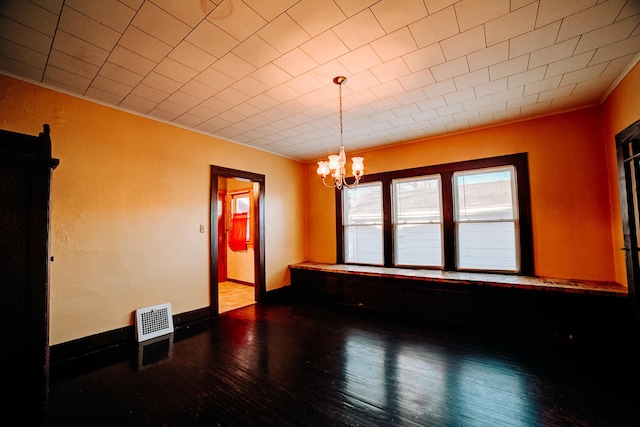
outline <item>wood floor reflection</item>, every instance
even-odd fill
[[[76,360],[66,366],[52,366],[48,426],[478,426],[638,426],[636,374],[634,362],[638,357],[631,347],[613,339],[606,345],[565,341],[556,337],[518,335],[463,326],[400,318],[348,308],[314,304],[291,303],[287,304],[256,304],[228,312],[210,322],[176,330],[165,357],[158,357],[159,362],[140,367],[137,349],[119,350],[91,362]]]
[[[253,286],[229,281],[218,283],[219,313],[227,312],[232,310],[250,305],[255,303],[255,290]]]

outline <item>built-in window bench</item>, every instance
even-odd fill
[[[302,263],[290,266],[292,290],[297,297],[322,300],[414,316],[512,329],[525,329],[532,332],[552,333],[574,338],[596,333],[607,334],[613,329],[628,327],[628,292],[626,287],[618,283],[554,279],[512,275],[441,271],[437,270],[409,269],[337,264]]]

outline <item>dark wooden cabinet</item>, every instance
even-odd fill
[[[413,270],[404,275],[400,274],[398,269],[390,269],[387,275],[384,268],[351,267],[307,265],[290,266],[292,292],[296,297],[308,300],[325,301],[394,313],[418,318],[431,319],[487,327],[557,335],[561,337],[581,337],[617,334],[624,335],[629,324],[626,291],[621,285],[592,283],[584,283],[584,289],[577,290],[575,286],[563,287],[559,278],[546,287],[546,279],[523,278],[520,286],[516,275],[505,281],[511,284],[489,281],[496,276],[477,275],[477,280],[471,279],[472,275],[466,275],[464,279],[437,279],[422,277]],[[536,281],[541,285],[531,286],[531,281]]]
[[[0,314],[4,333],[2,351],[3,370],[6,374],[3,380],[3,425],[27,426],[45,425],[48,387],[48,340],[49,296],[48,280],[49,248],[49,221],[51,174],[59,162],[51,157],[51,145],[48,125],[44,125],[43,132],[35,136],[0,130]]]

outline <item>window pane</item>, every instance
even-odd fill
[[[361,263],[383,265],[383,234],[382,185],[379,181],[374,183],[361,184],[355,189],[344,188],[343,192],[344,216],[344,240],[345,262],[352,263]]]
[[[345,262],[350,263],[357,263],[383,265],[383,252],[382,227],[378,225],[374,226],[370,225],[361,225],[359,226],[349,226],[345,227]]]
[[[395,229],[396,233],[395,237],[396,241],[395,264],[400,265],[428,266],[437,267],[442,267],[443,263],[442,258],[442,229],[441,224],[400,224]]]
[[[456,211],[457,221],[498,220],[512,220],[516,219],[514,180],[515,173],[513,167],[471,171],[454,174],[454,190],[456,194]]]
[[[394,240],[395,244],[394,259],[395,265],[405,265],[443,267],[442,242],[441,184],[439,175],[432,176],[393,180],[394,214]]]
[[[414,179],[393,180],[395,203],[395,217],[396,223],[415,222],[441,222],[441,210],[440,179],[438,175],[433,177],[425,177]]]
[[[457,224],[458,238],[458,268],[467,269],[476,269],[502,271],[518,271],[516,241],[517,231],[514,222],[489,222],[467,223],[462,222]]]
[[[354,224],[382,224],[382,186],[380,182],[361,185],[353,189],[344,188],[343,194],[345,202],[344,218],[345,224],[351,225]]]

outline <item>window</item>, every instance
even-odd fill
[[[355,189],[344,188],[344,234],[346,262],[383,265],[383,241],[382,188],[379,182],[369,184],[361,184]]]
[[[252,216],[253,208],[253,202],[252,189],[247,190],[235,191],[230,194],[230,214],[228,218],[230,222],[227,228],[229,231],[229,241],[231,246],[240,249],[245,250],[253,245],[253,220]],[[239,227],[243,228],[240,231]]]
[[[338,262],[414,268],[430,268],[446,270],[487,271],[533,275],[533,256],[527,158],[525,153],[368,175],[356,189],[347,189],[337,193]]]
[[[501,168],[459,172],[453,174],[456,235],[457,265],[459,269],[508,271],[513,272],[518,271],[518,219],[515,185],[515,172],[513,166]]]
[[[442,235],[441,180],[439,175],[426,177],[396,179],[392,180],[393,192],[393,232],[395,248],[394,255],[395,265],[403,265],[426,266],[443,268]]]

